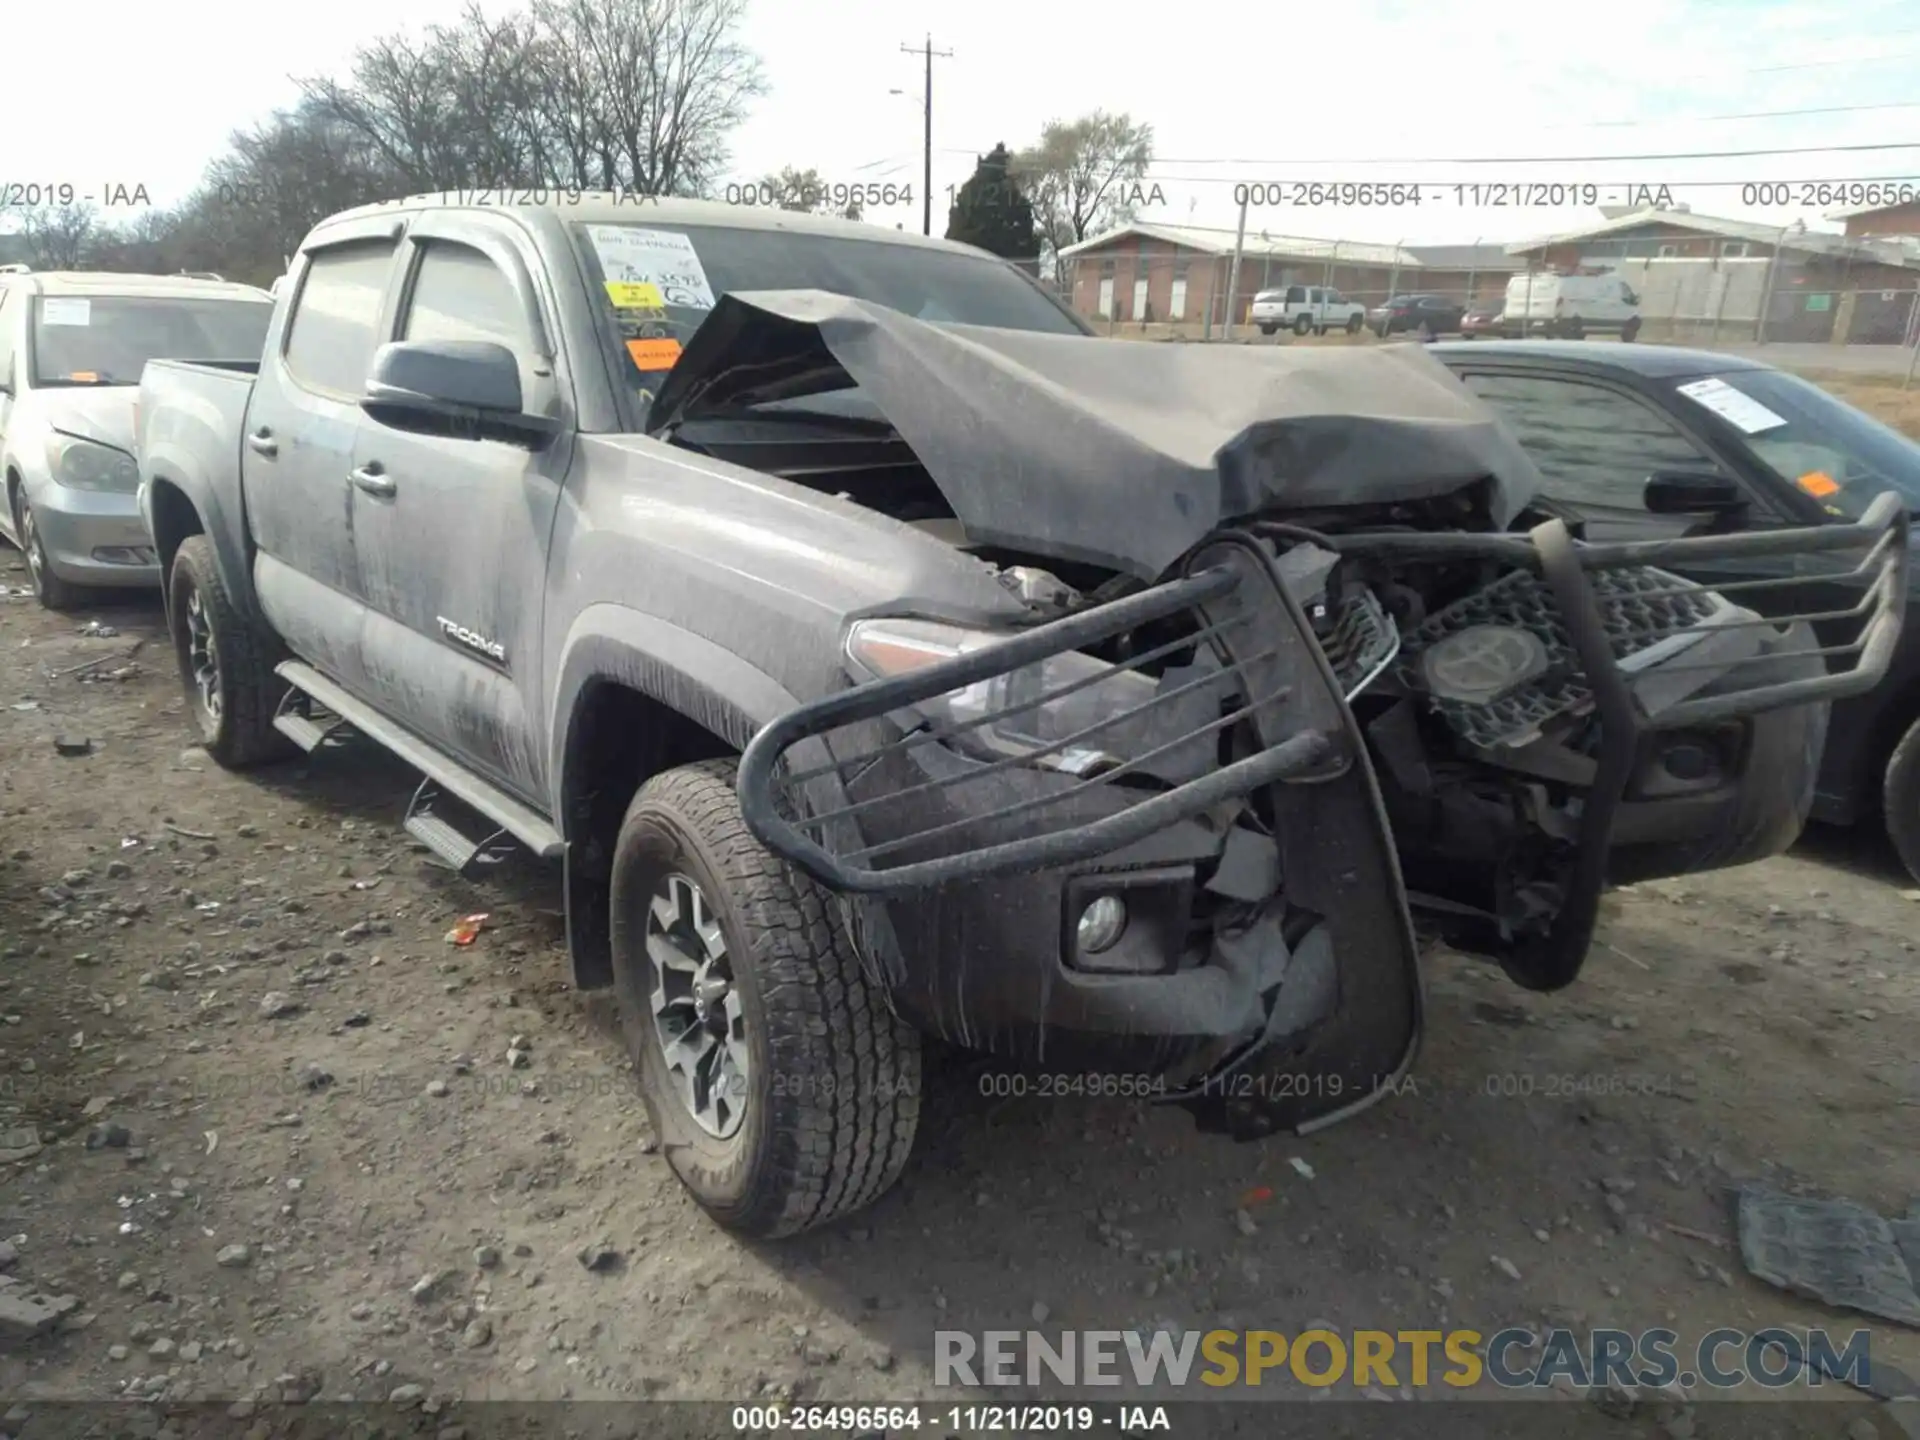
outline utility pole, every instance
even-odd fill
[[[933,59],[938,58],[952,58],[952,52],[947,50],[935,50],[929,33],[922,48],[904,44],[900,47],[904,53],[922,55],[925,60],[924,104],[923,195],[923,234],[931,236],[932,192],[932,135]]]

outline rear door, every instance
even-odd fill
[[[560,490],[572,452],[573,402],[564,360],[554,354],[555,308],[536,254],[515,223],[502,216],[452,211],[423,214],[406,237],[406,282],[390,340],[494,341],[509,347],[520,361],[523,409],[562,418],[561,436],[539,453],[502,441],[414,434],[368,420],[355,455],[351,504],[360,575],[369,606],[364,647],[369,698],[425,739],[531,804],[545,793],[545,726],[537,706],[546,555]]]
[[[246,413],[241,455],[248,523],[256,547],[255,586],[269,619],[295,652],[349,689],[363,689],[360,642],[364,603],[356,551],[350,473],[363,416],[358,407],[396,274],[399,221],[385,217],[330,230],[301,257],[291,306],[270,338]]]
[[[15,398],[8,392],[21,381],[23,361],[16,335],[25,333],[20,319],[27,308],[17,286],[0,284],[0,384],[7,388],[0,388],[0,463],[7,458],[8,424]],[[17,539],[9,494],[0,491],[0,529],[11,539]]]

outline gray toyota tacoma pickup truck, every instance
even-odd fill
[[[1421,937],[1439,937],[1543,991],[1574,980],[1606,885],[1756,859],[1790,844],[1804,820],[1829,701],[1875,683],[1899,631],[1907,516],[1879,505],[1855,525],[1593,546],[1535,499],[1537,472],[1496,419],[1417,345],[1314,352],[1102,340],[1018,269],[966,247],[824,217],[570,194],[482,207],[431,195],[344,213],[316,227],[293,262],[258,366],[151,362],[142,380],[138,445],[142,508],[167,577],[167,614],[192,714],[210,753],[231,768],[371,739],[421,772],[406,828],[449,865],[470,872],[514,844],[562,862],[574,980],[615,989],[664,1159],[718,1221],[754,1235],[792,1234],[866,1205],[900,1174],[916,1129],[923,1036],[1044,1070],[1061,1088],[1188,1106],[1207,1128],[1241,1138],[1324,1125],[1388,1093],[1412,1062],[1422,1023]],[[1670,574],[1755,550],[1794,554],[1824,599],[1754,608]]]

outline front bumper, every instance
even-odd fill
[[[36,525],[55,575],[71,584],[101,587],[157,586],[160,582],[159,567],[134,493],[81,490],[45,483],[28,491]]]
[[[1319,645],[1269,543],[1239,530],[1206,542],[1170,582],[909,675],[855,686],[774,720],[747,747],[738,774],[743,815],[756,837],[841,895],[863,952],[908,1018],[953,1041],[1017,1058],[1180,1074],[1180,1097],[1207,1106],[1256,1065],[1262,1079],[1231,1098],[1258,1100],[1236,1125],[1258,1129],[1322,1123],[1379,1093],[1409,1063],[1419,1034],[1419,979],[1410,913],[1370,751],[1347,702],[1357,685]],[[1485,557],[1538,577],[1549,595],[1584,692],[1556,691],[1560,702],[1597,713],[1602,738],[1578,823],[1579,872],[1549,935],[1508,966],[1523,983],[1552,989],[1569,982],[1587,952],[1601,889],[1621,877],[1613,847],[1661,839],[1659,809],[1638,809],[1629,789],[1658,733],[1829,701],[1869,689],[1885,671],[1900,630],[1908,518],[1889,501],[1855,525],[1627,545],[1579,546],[1557,520],[1523,535],[1375,533],[1333,537],[1338,550],[1408,560]],[[912,706],[1068,650],[1086,650],[1171,616],[1194,616],[1200,641],[1219,656],[1220,691],[1238,697],[1221,720],[1183,707],[1199,682],[1164,680],[1157,700],[1174,716],[1158,749],[1099,776],[1065,775],[1025,761],[969,761],[916,718]],[[1734,663],[1710,688],[1673,702],[1650,696],[1634,659],[1650,641],[1678,643],[1645,569],[1761,553],[1817,555],[1860,548],[1859,601],[1847,613],[1805,612],[1756,623],[1859,621],[1856,639],[1798,650],[1798,665]],[[1075,949],[1071,917],[1093,895],[1143,891],[1133,973],[1092,973]],[[1153,765],[1239,730],[1258,742],[1142,785]],[[1701,804],[1690,812],[1704,845],[1728,819]],[[1620,570],[1643,576],[1625,603],[1604,578]],[[1804,751],[1808,729],[1796,723],[1773,731]],[[1621,641],[1622,617],[1643,632],[1637,648]],[[1726,587],[1735,590],[1800,583],[1795,577]]]

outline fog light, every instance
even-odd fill
[[[1124,902],[1111,894],[1094,899],[1082,912],[1076,924],[1076,944],[1081,955],[1096,954],[1110,948],[1120,939],[1126,928],[1128,913]]]

